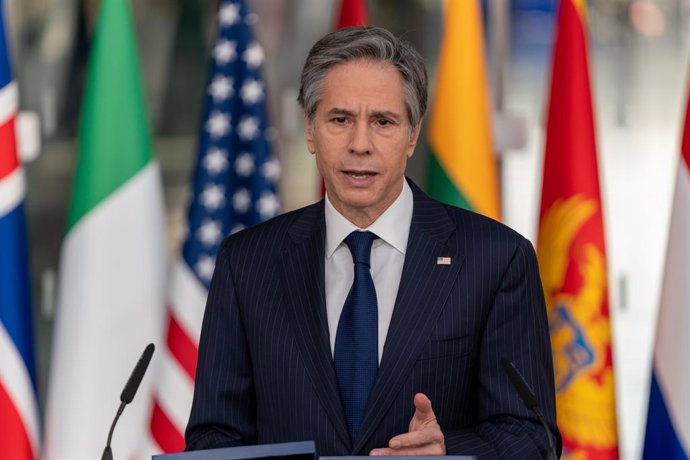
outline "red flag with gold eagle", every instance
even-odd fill
[[[564,458],[581,459],[610,459],[618,457],[612,353],[603,216],[599,182],[585,27],[586,13],[584,0],[561,0],[553,59],[552,82],[547,127],[539,233],[537,250],[549,317],[556,379],[558,424],[563,438]]]

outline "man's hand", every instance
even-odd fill
[[[383,448],[373,449],[369,454],[373,456],[404,455],[445,455],[446,451],[443,434],[432,409],[431,402],[427,396],[421,393],[417,393],[414,398],[414,404],[416,409],[415,413],[410,422],[408,432],[394,437],[390,439],[388,448]]]

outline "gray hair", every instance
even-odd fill
[[[421,121],[427,109],[427,71],[422,57],[410,44],[396,37],[387,30],[379,27],[359,26],[337,30],[328,34],[319,40],[311,49],[306,59],[301,75],[298,102],[313,125],[313,119],[317,106],[323,95],[323,82],[328,70],[336,65],[362,59],[389,63],[397,69],[402,77],[406,105],[411,131]]]

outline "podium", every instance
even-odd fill
[[[314,460],[316,456],[315,451],[315,444],[312,440],[311,441],[295,442],[221,448],[170,454],[153,455],[152,460],[247,460],[258,459],[281,460]]]
[[[313,440],[312,441],[295,442],[222,448],[169,454],[154,455],[151,460],[251,460],[255,459],[276,460],[328,460],[352,460],[365,458],[353,456],[325,456],[317,457]],[[439,460],[439,457],[431,456],[396,456],[385,458],[388,460]],[[476,460],[475,456],[461,456],[445,455],[443,460]]]

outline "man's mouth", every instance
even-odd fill
[[[373,176],[377,175],[377,173],[372,171],[354,170],[344,170],[343,173],[355,179],[360,180],[366,179]]]

